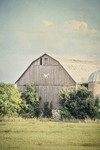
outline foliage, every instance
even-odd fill
[[[32,117],[30,118],[34,117],[38,117],[40,112],[39,105],[39,98],[40,100],[39,96],[34,87],[34,84],[33,83],[29,83],[29,84],[24,85],[26,89],[27,90],[23,93],[22,94],[22,101],[23,99],[22,105],[22,109],[20,113],[23,117]]]
[[[49,102],[44,102],[43,117],[48,117],[48,118],[52,117],[52,101],[50,104],[50,109],[48,105],[49,105]]]
[[[20,111],[21,107],[20,108],[22,100],[21,99],[21,94],[19,93],[17,88],[15,88],[14,84],[10,84],[0,83],[0,115],[14,116],[15,115]]]
[[[83,87],[79,87],[77,91],[76,90],[74,87],[72,87],[67,89],[65,88],[63,88],[60,93],[59,98],[60,107],[61,115],[65,118],[70,118],[74,117],[76,118],[83,119],[87,117],[87,116],[91,118],[95,118],[98,117],[99,113],[99,101],[98,97],[94,102],[91,96],[91,93],[87,88]]]

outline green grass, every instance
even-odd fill
[[[100,150],[100,124],[93,122],[95,123],[75,122],[77,123],[69,122],[65,122],[45,120],[27,119],[22,119],[18,118],[20,119],[11,119],[0,121],[0,150],[73,150]]]

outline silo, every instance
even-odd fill
[[[89,76],[88,81],[88,89],[92,91],[93,93],[93,98],[96,99],[94,98],[99,97],[100,99],[100,70],[94,72]]]

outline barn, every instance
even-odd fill
[[[44,54],[32,62],[29,66],[19,78],[16,82],[16,84],[20,92],[24,92],[24,90],[25,90],[23,85],[30,82],[34,82],[34,85],[39,95],[41,96],[40,107],[43,108],[43,106],[44,102],[48,101],[49,103],[52,102],[53,108],[55,110],[59,108],[58,99],[59,92],[63,87],[67,87],[74,86],[77,88],[78,85],[83,85],[87,87],[88,85],[88,78],[89,76],[92,72],[100,69],[100,65],[95,62],[96,61],[87,60],[77,59],[66,57],[57,56],[57,55],[52,56],[47,54]]]

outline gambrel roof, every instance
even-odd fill
[[[100,64],[96,63],[98,62],[93,60],[87,58],[87,59],[78,58],[74,58],[67,56],[55,55],[51,55],[45,54],[41,56],[32,62],[29,66],[25,71],[16,82],[17,84],[17,82],[24,74],[29,68],[33,63],[45,55],[46,55],[53,58],[54,59],[62,65],[63,67],[69,74],[77,84],[88,83],[88,79],[91,73],[95,71],[100,70]]]
[[[95,60],[91,60],[90,58],[85,59],[81,58],[75,58],[68,56],[60,56],[56,55],[54,56],[52,55],[55,59],[59,61],[60,63],[64,68],[70,75],[74,80],[75,82],[80,84],[83,83],[88,83],[88,79],[91,73],[95,71],[100,70],[100,64],[97,64],[99,63]]]

